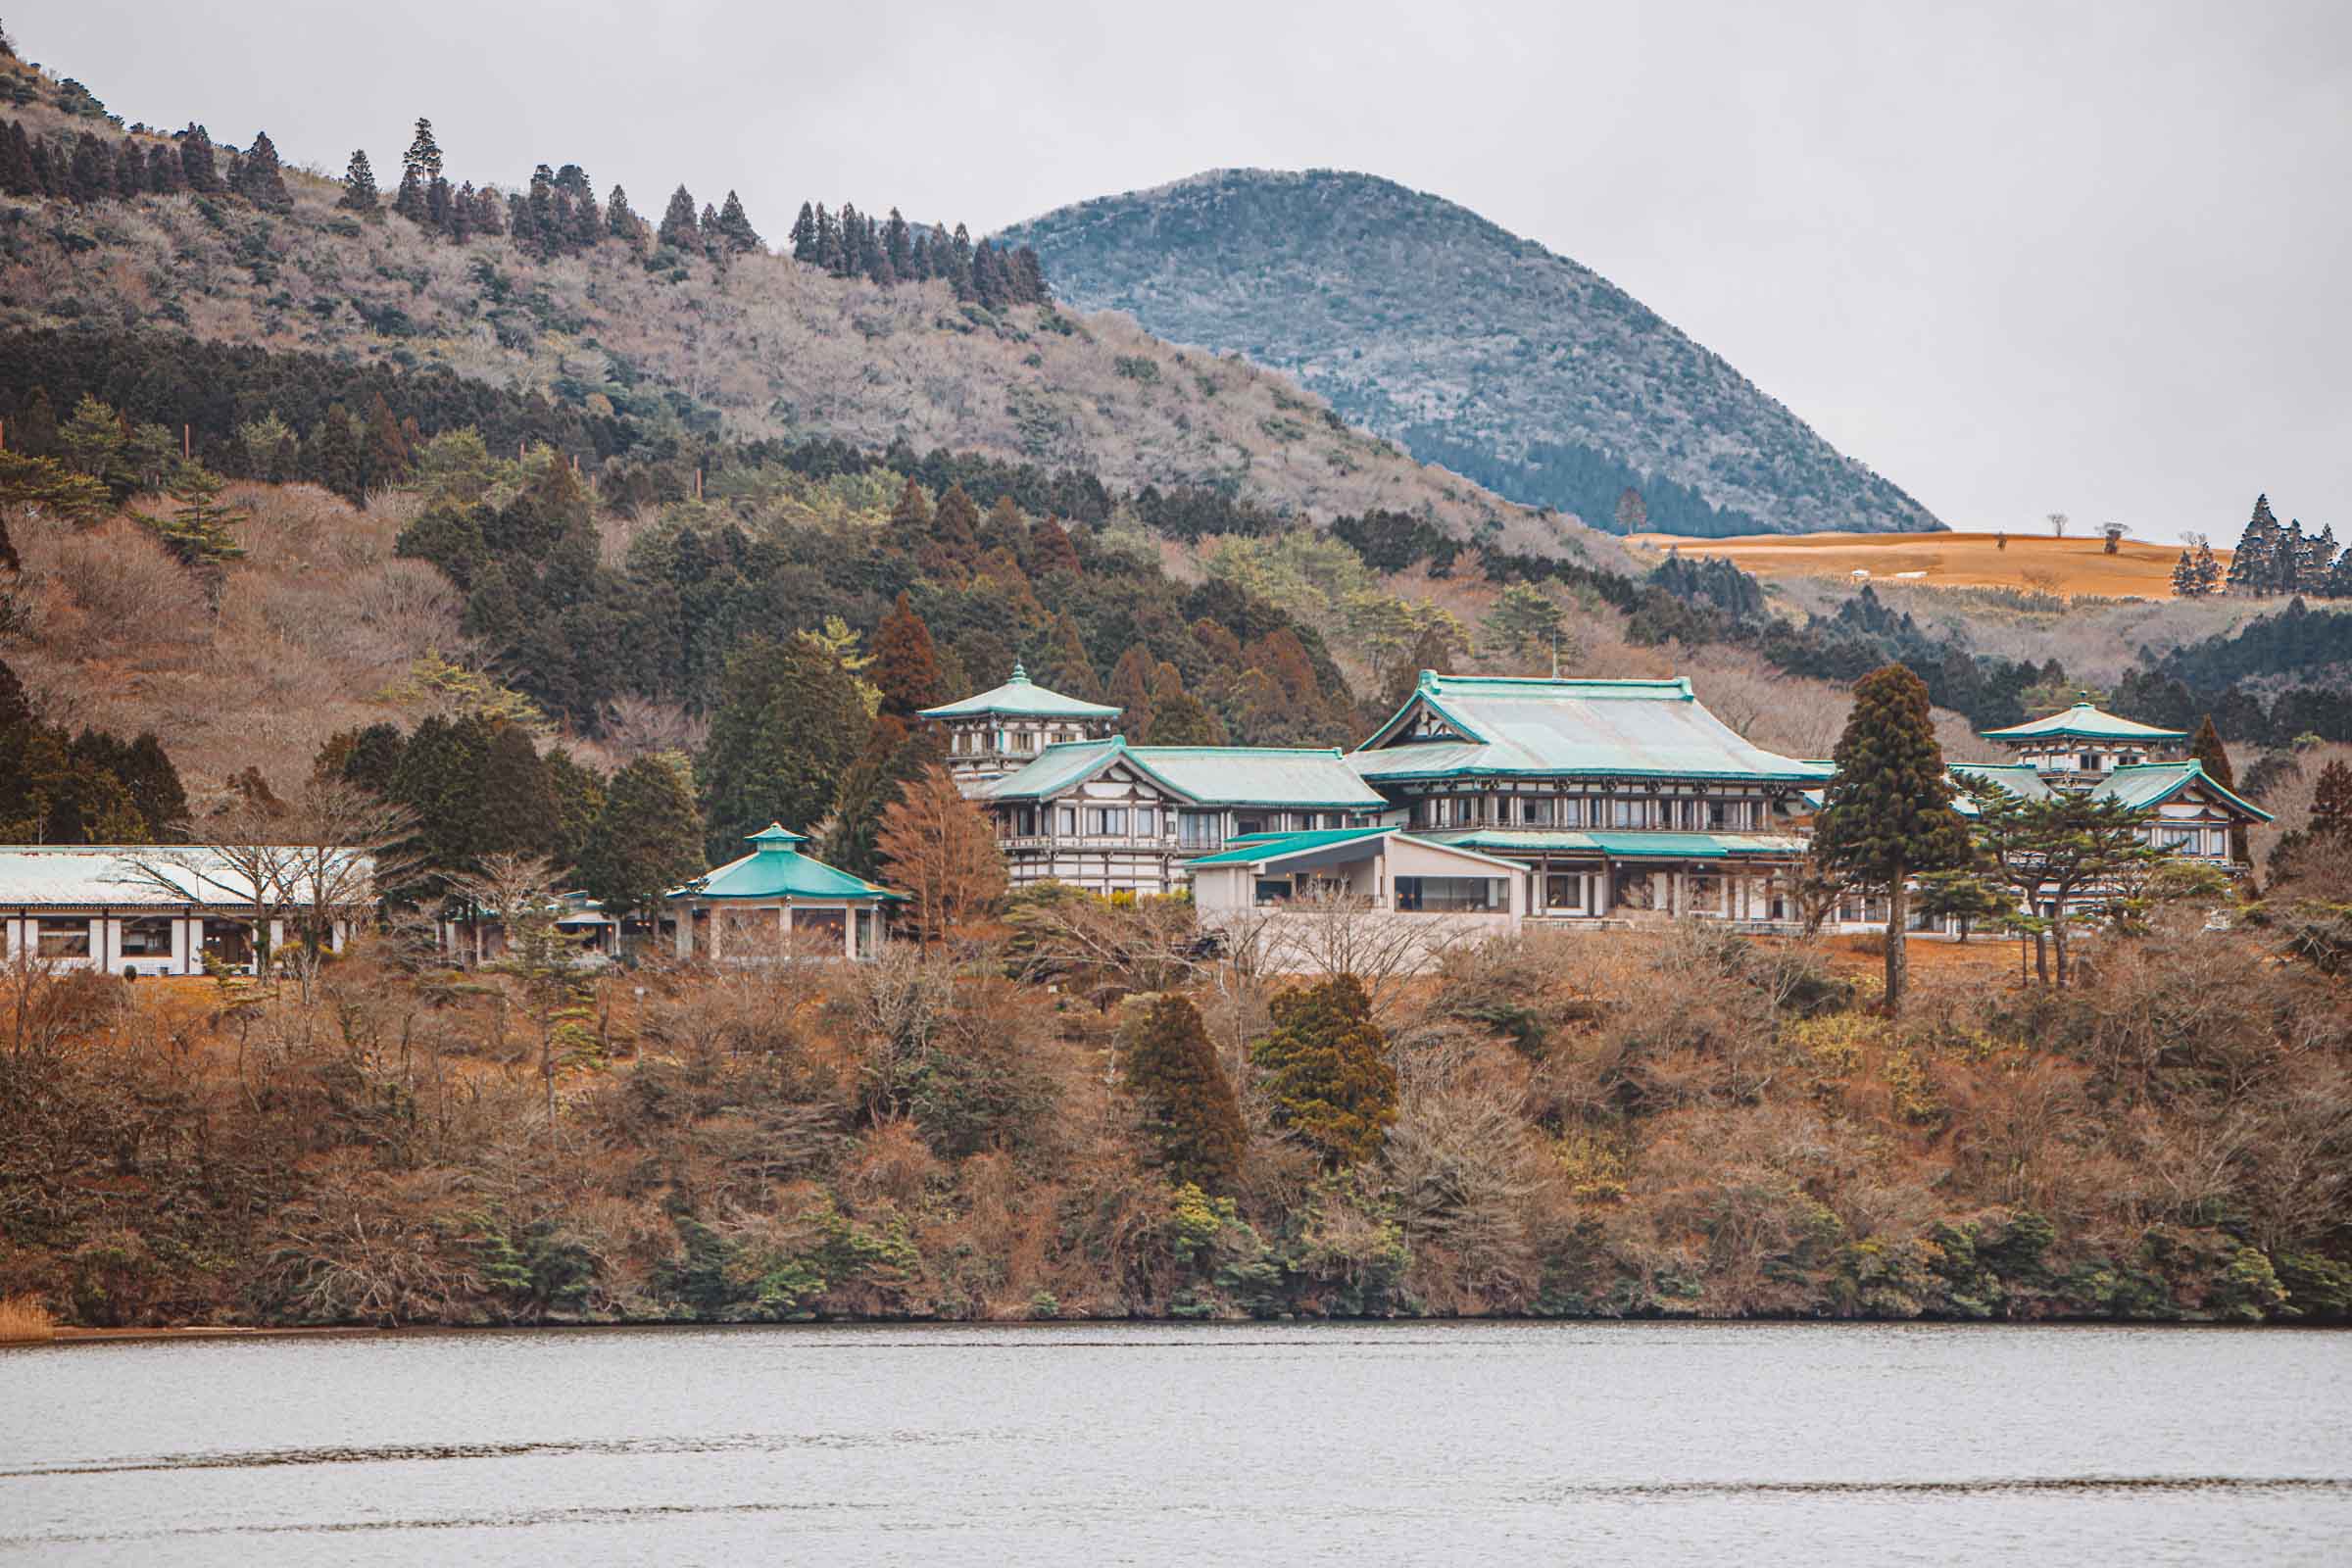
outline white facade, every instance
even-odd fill
[[[131,976],[199,975],[212,966],[252,973],[258,945],[250,887],[233,865],[245,857],[223,858],[198,846],[0,846],[0,960]],[[276,911],[267,920],[269,946],[273,952],[299,936],[310,906],[295,877],[263,902]],[[329,946],[338,952],[349,938],[350,916],[340,910],[326,924]]]

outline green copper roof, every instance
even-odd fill
[[[1255,835],[1237,841],[1223,851],[1187,861],[1193,867],[1262,863],[1363,839],[1375,838],[1397,831],[1394,828],[1376,827],[1308,831],[1285,834]]]
[[[1806,840],[1788,834],[1716,834],[1642,830],[1509,829],[1477,829],[1460,837],[1441,837],[1437,840],[1453,847],[1479,850],[1519,858],[1538,854],[1572,855],[1603,855],[1617,858],[1712,858],[1744,855],[1790,856],[1804,853]]]
[[[2239,797],[2204,772],[2201,762],[2190,760],[2125,765],[2103,775],[2086,792],[2094,798],[2110,799],[2129,807],[2152,808],[2168,802],[2193,786],[2202,786],[2232,811],[2258,821],[2273,820],[2271,813]],[[1953,805],[1965,817],[1982,814],[1977,798],[1986,791],[1970,788],[1972,782],[1994,785],[2025,800],[2054,794],[2053,786],[2030,764],[1998,764],[1962,763],[1947,769],[1962,793]]]
[[[905,897],[847,873],[800,852],[796,847],[807,839],[772,822],[769,827],[746,839],[756,846],[753,853],[714,869],[664,895],[671,900],[693,898],[848,902],[901,899]]]
[[[2163,729],[2129,720],[2097,709],[2084,698],[2068,710],[2005,728],[1981,732],[1988,739],[2008,741],[2061,739],[2114,742],[2185,742],[2186,732]]]
[[[998,715],[1011,716],[1116,719],[1123,711],[1121,708],[1087,702],[1033,684],[1022,665],[1016,662],[1010,679],[1004,684],[961,701],[921,710],[918,716],[937,719]]]
[[[1368,780],[1394,780],[1487,776],[1709,778],[1762,782],[1816,783],[1829,777],[1829,768],[1764,751],[1741,738],[1697,702],[1687,680],[1594,680],[1444,676],[1425,671],[1413,698],[1348,760]],[[1399,740],[1411,715],[1423,707],[1453,730],[1459,739],[1424,741]]]
[[[1017,771],[976,788],[975,799],[1015,801],[1051,798],[1123,761],[1184,802],[1193,805],[1377,811],[1386,803],[1355,774],[1336,750],[1222,747],[1133,747],[1115,735],[1102,740],[1053,745]]]

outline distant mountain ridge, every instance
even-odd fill
[[[1926,507],[1864,465],[1838,452],[1786,407],[1610,281],[1454,204],[1375,176],[1346,172],[1216,171],[1155,188],[1084,202],[1004,229],[1000,241],[1035,247],[1058,295],[1089,310],[1123,310],[1155,336],[1245,356],[1293,374],[1346,416],[1515,501],[1572,512],[1592,527],[1718,535],[1751,532],[1919,531],[1944,527]]]

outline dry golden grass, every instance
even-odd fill
[[[1761,577],[1812,576],[1845,578],[1857,569],[1869,571],[1873,580],[1888,578],[1930,586],[2008,588],[2069,596],[2173,598],[2171,576],[2181,547],[2126,539],[2111,557],[2099,536],[2056,538],[2012,533],[2003,549],[1996,534],[1948,532],[1926,534],[1851,534],[1757,535],[1719,539],[1690,539],[1660,534],[1637,534],[1635,541],[1659,552],[1675,547],[1687,556],[1723,558]],[[2226,569],[2231,552],[2215,552]]]
[[[0,1344],[43,1343],[53,1340],[56,1334],[56,1321],[39,1300],[31,1296],[15,1296],[0,1299]]]

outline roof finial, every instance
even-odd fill
[[[1438,673],[1435,669],[1425,668],[1419,671],[1417,685],[1418,689],[1434,690],[1438,683]]]
[[[1017,659],[1010,677],[1010,683],[1026,684],[1030,682],[1022,662]]]

